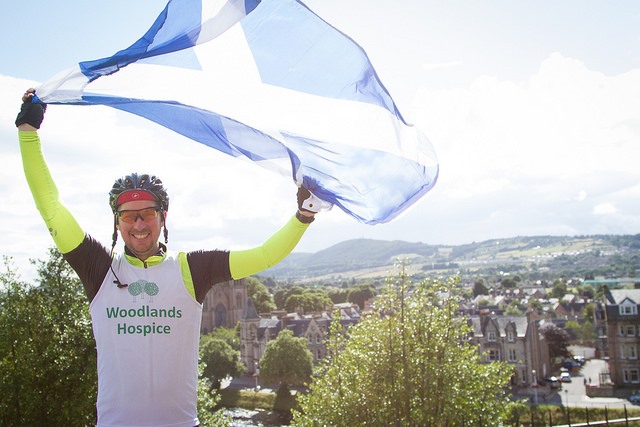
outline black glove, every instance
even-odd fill
[[[22,103],[21,109],[16,118],[15,125],[18,126],[25,123],[30,125],[37,129],[39,129],[44,117],[47,106],[46,104],[38,102],[32,102],[31,96],[25,101]]]
[[[304,187],[300,185],[297,192],[297,201],[299,210],[308,212],[317,213],[319,212],[322,206],[322,201],[315,196],[311,193]]]

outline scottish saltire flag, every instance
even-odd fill
[[[388,222],[416,201],[434,186],[438,175],[438,163],[430,143],[417,129],[405,122],[361,47],[317,16],[298,0],[171,0],[146,34],[131,46],[107,58],[82,62],[54,77],[36,89],[40,101],[51,104],[106,105],[141,116],[234,157],[248,159],[264,167],[286,174],[326,202],[335,206],[362,222],[372,224]]]

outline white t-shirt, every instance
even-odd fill
[[[144,268],[131,265],[122,254],[113,260],[113,267],[121,283],[128,283],[127,287],[119,288],[113,283],[114,277],[110,270],[106,276],[103,284],[90,305],[90,310],[97,347],[98,380],[98,427],[142,427],[151,426],[192,427],[198,424],[197,409],[198,348],[202,306],[187,291],[182,277],[177,254],[169,254],[160,264]]]

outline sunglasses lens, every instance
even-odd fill
[[[118,216],[121,221],[131,224],[135,223],[138,217],[142,218],[143,221],[149,221],[157,217],[158,213],[158,208],[145,208],[147,209],[122,211],[118,212]]]

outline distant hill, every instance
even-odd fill
[[[357,239],[345,241],[315,253],[293,253],[279,264],[260,275],[280,280],[303,281],[323,281],[350,278],[388,277],[398,259],[409,259],[412,270],[426,274],[469,275],[494,274],[500,271],[520,274],[539,279],[547,276],[560,275],[564,277],[585,276],[635,276],[640,268],[640,235],[631,235],[557,236],[539,236],[496,239],[460,245],[432,245],[399,241],[388,241],[369,239]]]

